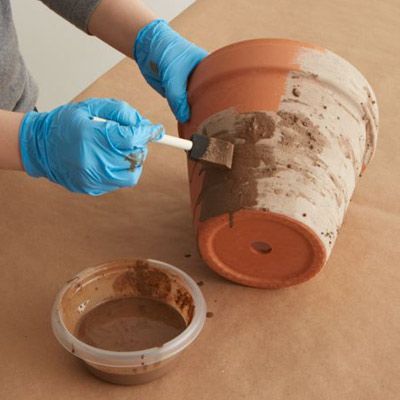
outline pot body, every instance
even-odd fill
[[[289,286],[307,280],[318,272],[326,262],[332,250],[358,179],[373,155],[376,145],[378,125],[378,110],[373,90],[360,72],[348,62],[330,51],[312,45],[289,40],[271,39],[259,39],[232,44],[211,54],[197,68],[191,78],[188,91],[192,114],[189,122],[179,126],[180,137],[189,138],[196,132],[230,141],[236,144],[232,170],[224,170],[196,161],[188,160],[188,166],[194,223],[201,256],[210,267],[223,276],[238,283],[255,287],[274,288]]]

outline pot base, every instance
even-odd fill
[[[198,241],[201,254],[206,263],[219,274],[235,282],[249,286],[264,288],[279,288],[294,285],[310,279],[323,267],[326,259],[326,251],[322,242],[309,227],[295,220],[280,214],[258,210],[241,210],[233,214],[233,220],[226,214],[212,218],[200,223]]]

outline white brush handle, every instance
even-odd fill
[[[155,143],[158,143],[163,144],[184,150],[189,151],[191,150],[193,146],[193,142],[191,140],[183,139],[178,137],[172,136],[166,134],[159,140],[155,141]]]
[[[161,139],[154,141],[154,143],[158,143],[166,145],[187,151],[191,150],[193,146],[193,142],[191,140],[183,139],[178,137],[172,136],[165,134]],[[100,122],[107,122],[107,120],[99,117],[93,117],[92,120]]]

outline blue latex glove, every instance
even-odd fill
[[[20,149],[23,165],[27,173],[34,177],[44,177],[55,183],[60,184],[71,191],[93,195],[100,195],[120,188],[136,185],[139,179],[142,171],[141,161],[135,166],[135,160],[144,159],[147,153],[147,142],[161,138],[164,133],[162,126],[154,125],[126,103],[111,99],[90,99],[85,101],[59,107],[48,113],[29,112],[24,116],[20,129]],[[92,117],[101,117],[108,122],[94,121]]]
[[[187,99],[187,84],[190,74],[197,65],[207,54],[207,52],[185,39],[172,29],[169,26],[165,20],[155,20],[140,30],[136,39],[133,51],[133,57],[137,62],[142,73],[146,80],[158,93],[167,98],[169,105],[176,117],[181,122],[186,122],[190,117],[190,111]]]

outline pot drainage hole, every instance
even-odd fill
[[[264,254],[262,255],[268,254],[272,251],[272,247],[266,242],[260,241],[256,241],[251,243],[251,249],[257,253],[260,254]]]

